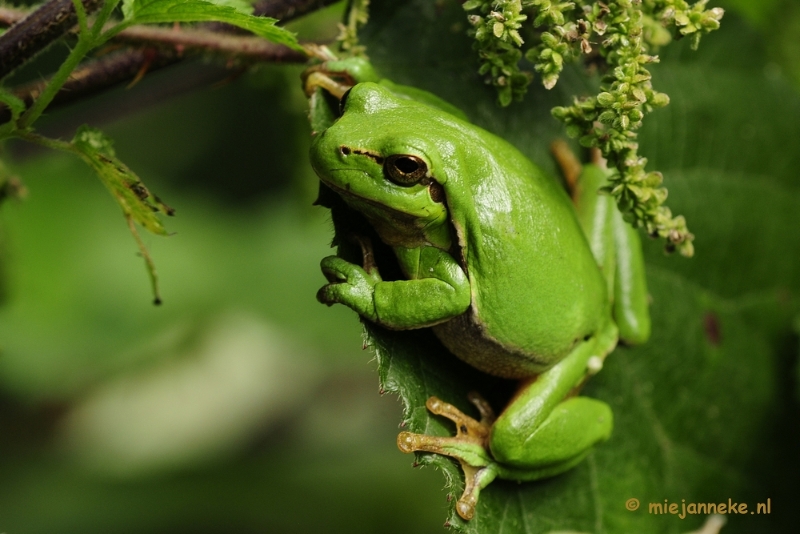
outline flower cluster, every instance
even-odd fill
[[[501,105],[506,106],[516,99],[521,99],[532,79],[531,75],[521,70],[519,65],[522,55],[520,48],[524,42],[518,31],[527,17],[522,11],[523,7],[531,6],[532,1],[512,0],[502,0],[491,2],[480,0],[467,0],[463,5],[464,10],[478,12],[467,16],[471,27],[470,33],[475,39],[474,48],[478,51],[480,63],[479,74],[487,77],[487,81],[496,87]]]
[[[339,34],[336,39],[339,43],[342,51],[351,56],[364,56],[366,47],[360,44],[358,38],[358,29],[368,22],[369,14],[369,6],[370,0],[354,0],[349,3],[349,8],[346,19],[346,24],[339,23]]]
[[[538,41],[523,54],[541,76],[543,85],[549,89],[556,84],[565,62],[583,57],[607,66],[601,81],[601,92],[593,97],[577,100],[571,106],[554,108],[553,115],[565,123],[568,135],[578,138],[583,146],[599,148],[605,157],[617,170],[606,192],[614,196],[626,219],[636,226],[644,226],[650,235],[666,238],[668,250],[677,250],[685,256],[693,255],[692,236],[683,217],[673,217],[669,209],[663,205],[668,193],[661,186],[661,173],[645,171],[646,159],[639,156],[636,132],[646,114],[669,103],[669,97],[653,89],[647,65],[659,61],[653,52],[676,37],[688,36],[695,49],[702,35],[717,29],[724,12],[721,8],[705,9],[709,0],[701,0],[690,6],[685,0],[622,0],[557,2],[549,0],[469,0],[462,5],[469,12],[479,12],[468,16],[481,62],[480,71],[497,87],[500,103],[506,105],[523,95],[531,75],[521,70],[518,63],[522,55],[520,29],[528,17],[526,10],[532,15],[534,28],[540,28]]]

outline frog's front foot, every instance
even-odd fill
[[[361,246],[363,266],[351,263],[338,256],[330,256],[323,259],[321,263],[321,268],[329,283],[321,288],[317,294],[317,301],[330,306],[336,303],[344,304],[355,310],[361,315],[373,321],[378,319],[374,301],[374,293],[376,284],[382,281],[374,260],[374,256],[369,238],[354,235],[350,238]]]
[[[456,435],[452,437],[443,437],[401,432],[397,440],[399,449],[406,453],[422,451],[440,454],[452,457],[459,461],[465,474],[465,489],[456,506],[457,513],[465,520],[469,520],[473,517],[480,490],[487,486],[497,475],[497,464],[489,454],[489,438],[491,427],[495,419],[494,413],[488,403],[476,393],[471,393],[469,399],[477,408],[481,415],[481,421],[476,420],[462,412],[452,405],[432,396],[426,403],[428,410],[434,414],[444,416],[456,424]]]

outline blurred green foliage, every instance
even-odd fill
[[[177,210],[177,216],[165,221],[170,237],[144,236],[161,276],[164,305],[153,307],[144,267],[115,204],[86,165],[76,158],[19,145],[9,146],[4,154],[29,191],[24,201],[6,200],[1,212],[5,296],[0,320],[0,532],[374,532],[440,531],[444,499],[432,472],[421,478],[394,446],[400,409],[394,398],[379,399],[372,357],[361,349],[358,321],[346,310],[321,307],[313,297],[322,281],[318,259],[330,253],[331,227],[324,209],[312,207],[317,183],[306,161],[309,139],[298,67],[264,68],[236,80],[212,65],[196,63],[149,75],[133,90],[120,89],[44,118],[43,133],[67,137],[84,121],[103,128],[115,141],[116,154]],[[320,30],[335,33],[336,12]]]
[[[371,354],[360,350],[358,321],[349,309],[321,307],[313,298],[322,282],[318,261],[330,252],[331,227],[323,209],[311,207],[317,183],[306,161],[309,139],[298,67],[261,68],[233,81],[209,64],[196,63],[149,75],[137,87],[110,93],[45,117],[44,133],[68,138],[84,121],[102,128],[114,139],[117,155],[178,213],[166,222],[170,237],[145,236],[161,278],[164,306],[152,307],[147,277],[115,204],[80,160],[13,145],[3,153],[28,190],[27,199],[6,201],[0,210],[0,297],[0,533],[439,532],[447,510],[440,476],[431,469],[414,470],[394,445],[401,410],[394,397],[379,398]],[[773,508],[785,510],[795,493],[797,412],[789,379],[796,376],[797,338],[789,336],[786,306],[797,287],[797,226],[784,226],[797,217],[796,142],[797,91],[784,82],[800,70],[800,55],[792,36],[800,12],[787,0],[727,0],[720,42],[708,37],[697,56],[680,48],[664,54],[658,81],[674,102],[642,132],[643,151],[664,174],[674,203],[686,213],[697,234],[698,261],[662,256],[655,242],[648,252],[658,333],[642,358],[620,349],[586,392],[612,403],[621,437],[650,413],[664,414],[667,427],[685,443],[659,475],[673,480],[668,498],[718,494],[717,481],[773,498]],[[417,28],[412,48],[390,31],[420,26],[419,17],[401,18],[403,2],[373,2],[383,13],[364,29],[369,54],[395,81],[413,83],[450,99],[486,128],[509,135],[535,162],[554,173],[545,141],[560,133],[548,110],[567,94],[584,92],[586,80],[571,71],[553,92],[537,91],[522,108],[498,111],[491,89],[480,86],[463,26]],[[587,466],[551,482],[523,487],[537,498],[534,516],[548,530],[563,523],[558,500],[571,494],[570,506],[592,508],[586,489],[597,483]],[[601,448],[592,464],[618,466],[604,480],[618,492],[634,486],[657,492],[659,479],[641,480],[650,460],[659,457],[659,441],[645,440],[640,450]],[[694,452],[719,447],[730,462],[754,455],[766,461],[723,473]],[[298,30],[303,38],[335,35],[339,5]],[[603,528],[612,533],[646,529],[626,514],[612,514]],[[687,359],[676,365],[668,355],[687,323],[693,328],[677,348]],[[649,395],[661,383],[684,385],[665,396]],[[715,324],[721,329],[725,351],[708,340]],[[758,405],[739,417],[729,409],[750,400]],[[701,360],[718,362],[715,374],[699,374]],[[686,419],[699,400],[707,409],[699,420]],[[595,517],[577,519],[580,528],[595,530]],[[452,5],[427,3],[428,17]],[[437,56],[414,54],[425,47],[438,49]],[[732,436],[751,436],[743,448]],[[494,498],[517,490],[507,484]],[[771,22],[788,13],[782,26]]]

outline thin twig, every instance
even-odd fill
[[[304,55],[282,46],[274,44],[257,37],[243,37],[224,35],[207,28],[197,29],[182,28],[178,31],[161,26],[143,25],[135,25],[121,31],[112,41],[159,46],[170,46],[181,49],[231,54],[246,60],[273,62],[303,62],[307,59]],[[0,7],[0,25],[15,25],[5,35],[17,27],[16,23],[24,19],[27,12],[20,10]],[[330,3],[334,0],[301,0],[299,4],[312,4],[318,7],[326,2]],[[289,10],[293,2],[285,0],[277,2],[285,9]],[[302,7],[310,10],[309,6],[297,6],[292,13],[298,13]],[[106,26],[111,27],[113,23]]]
[[[160,297],[159,282],[155,264],[149,252],[136,227],[133,217],[126,213],[124,215],[128,224],[131,233],[135,240],[146,265],[151,284],[154,297],[153,304],[157,306],[162,304],[162,301]]]
[[[5,77],[15,69],[33,57],[72,28],[78,21],[73,0],[50,0],[37,9],[14,20],[8,20],[14,25],[0,37],[0,78]],[[85,12],[90,13],[102,6],[102,0],[82,0]],[[3,8],[3,21],[7,20],[8,15],[14,10]]]
[[[175,31],[156,27],[134,26],[120,34],[120,40],[155,43],[162,46],[127,49],[87,62],[76,68],[52,101],[51,106],[63,105],[97,93],[121,83],[133,80],[145,73],[178,63],[191,53],[205,52],[223,54],[245,63],[304,63],[308,57],[286,47],[270,43],[260,38],[217,34],[201,30],[188,30]],[[28,105],[32,104],[47,85],[49,79],[14,87],[11,91]],[[0,106],[0,124],[7,122],[12,117],[8,108]]]
[[[175,29],[156,26],[136,25],[122,31],[114,38],[115,42],[140,45],[147,44],[146,48],[127,49],[87,63],[76,69],[50,105],[62,105],[93,94],[127,81],[135,79],[145,73],[180,62],[186,54],[210,53],[223,55],[241,62],[250,63],[264,62],[273,63],[303,63],[308,59],[305,55],[283,46],[274,44],[258,37],[232,35],[201,29],[183,28]],[[30,105],[36,100],[48,81],[40,81],[13,88],[14,94]],[[21,13],[16,10],[0,9],[0,21],[10,21]],[[7,108],[0,107],[0,124],[9,121],[12,115]]]
[[[69,103],[94,94],[135,78],[139,73],[143,72],[143,65],[150,72],[174,63],[179,59],[174,53],[153,48],[140,48],[115,52],[88,62],[75,69],[68,80],[50,104],[51,108]],[[47,85],[48,79],[22,85],[13,89],[13,93],[24,101],[27,106],[31,105]],[[8,108],[0,107],[0,125],[11,119],[11,114]]]
[[[120,34],[120,39],[132,42],[145,42],[162,45],[118,51],[88,62],[75,69],[51,103],[51,107],[66,104],[108,89],[118,84],[134,80],[141,75],[182,61],[187,54],[202,52],[225,54],[244,62],[291,63],[303,63],[307,60],[306,56],[286,47],[267,42],[260,38],[223,35],[201,30],[185,30],[175,31],[158,27],[134,26]],[[43,80],[16,87],[11,91],[28,105],[33,104],[49,81]],[[0,107],[0,124],[7,122],[12,117],[8,108]]]
[[[256,37],[247,37],[221,36],[219,30],[231,28],[228,24],[210,23],[204,25],[197,29],[184,29],[178,32],[163,27],[146,25],[136,25],[120,32],[112,41],[152,45],[173,46],[178,50],[186,49],[199,51],[216,52],[233,55],[244,60],[272,62],[303,62],[307,59],[301,54],[284,47],[275,45]],[[263,0],[254,4],[254,15],[278,18],[284,22],[339,1],[340,0]],[[0,25],[15,25],[5,35],[20,26],[19,21],[26,21],[41,10],[36,11],[26,18],[29,12],[23,10],[0,7]],[[52,0],[56,2],[66,2],[71,4],[71,0]],[[76,21],[73,8],[72,25]],[[95,0],[85,0],[84,4],[88,3]]]
[[[27,129],[39,118],[55,97],[58,92],[68,80],[72,72],[79,66],[90,50],[98,44],[98,34],[103,28],[120,0],[108,0],[103,4],[90,28],[87,19],[87,14],[81,0],[73,0],[80,28],[80,32],[77,41],[71,49],[67,57],[52,76],[38,97],[32,104],[16,121],[18,129]]]
[[[202,29],[173,29],[154,26],[136,25],[122,31],[113,39],[118,42],[154,46],[168,47],[183,52],[204,52],[217,53],[245,61],[264,62],[284,62],[301,63],[307,60],[307,56],[284,46],[275,44],[258,37],[228,35]]]

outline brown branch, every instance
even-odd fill
[[[174,63],[177,59],[175,55],[161,50],[141,48],[133,50],[127,49],[123,51],[109,54],[101,58],[87,62],[75,70],[50,104],[51,108],[68,103],[101,92],[118,84],[134,79],[146,67],[149,72]],[[48,79],[25,84],[14,88],[12,92],[30,106],[46,87]],[[0,106],[0,124],[7,122],[11,119],[10,109]]]
[[[11,26],[22,20],[31,13],[30,11],[4,7],[0,7],[0,25],[7,27]]]
[[[179,52],[201,52],[221,54],[244,61],[263,62],[283,62],[302,63],[307,60],[307,56],[281,45],[277,45],[258,37],[241,36],[224,34],[203,29],[176,29],[153,26],[137,25],[122,31],[115,37],[114,41],[132,44],[155,46],[170,48]]]
[[[77,15],[72,0],[50,0],[26,16],[18,18],[10,29],[0,37],[0,78],[3,78],[67,32],[77,23]],[[102,4],[102,0],[83,0],[84,8],[88,14],[94,11]],[[16,11],[3,8],[2,12]]]
[[[304,62],[307,58],[302,54],[285,47],[271,43],[259,37],[247,37],[226,35],[204,27],[200,29],[190,29],[182,28],[178,30],[161,26],[145,25],[136,25],[123,30],[113,38],[112,42],[120,42],[158,46],[170,46],[180,50],[186,49],[201,52],[214,52],[233,55],[245,60],[276,62]],[[0,8],[0,24],[14,24],[25,17],[26,12],[8,8]],[[278,2],[285,8],[293,2],[286,0]],[[323,0],[313,0],[314,5],[321,4]],[[107,29],[114,27],[112,23],[107,25]],[[309,0],[300,0],[305,3],[313,3]],[[18,26],[14,25],[5,35]]]
[[[117,85],[137,78],[145,73],[181,62],[187,54],[203,52],[221,54],[245,63],[270,62],[303,63],[308,59],[305,55],[283,46],[268,42],[260,38],[217,34],[203,30],[175,30],[156,27],[134,26],[119,34],[119,40],[134,43],[147,43],[159,45],[122,50],[85,63],[75,70],[51,103],[51,107],[62,105],[87,97]],[[11,91],[29,106],[39,95],[48,82],[44,80],[16,87]],[[0,125],[11,119],[10,110],[0,106]]]
[[[159,26],[137,25],[123,30],[112,41],[140,47],[126,49],[86,63],[75,70],[52,102],[51,106],[63,105],[94,94],[124,82],[137,79],[145,73],[180,62],[188,55],[202,53],[220,55],[233,59],[238,63],[305,63],[307,56],[284,46],[271,43],[258,37],[243,36],[211,31],[204,26],[200,29],[170,28]],[[28,105],[35,100],[47,84],[46,80],[15,87],[12,91]],[[24,17],[24,12],[0,7],[0,23],[13,23]],[[0,106],[0,125],[11,119],[10,110]],[[282,0],[283,7],[293,3]],[[314,0],[317,7],[321,0]],[[308,0],[302,1],[311,4]]]

